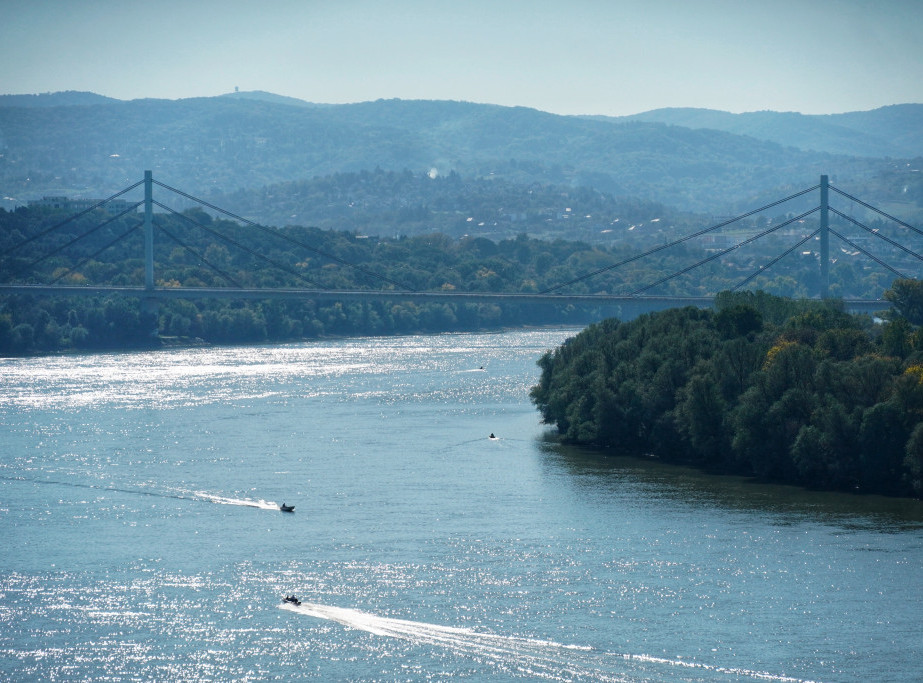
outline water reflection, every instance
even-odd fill
[[[624,455],[601,450],[558,443],[552,431],[542,434],[538,444],[545,466],[550,469],[568,473],[574,486],[617,493],[627,487],[632,490],[629,495],[642,495],[651,499],[764,515],[763,523],[781,525],[803,522],[817,522],[849,529],[894,532],[923,529],[923,501],[913,499],[808,490],[799,487],[761,482],[747,477],[709,474],[694,468],[664,463],[656,458]]]
[[[923,602],[917,587],[923,537],[919,502],[804,492],[551,443],[542,438],[528,390],[537,380],[536,357],[564,336],[563,331],[446,337],[326,341],[292,346],[97,357],[69,361],[26,359],[0,363],[4,460],[0,465],[0,624],[0,679],[26,680],[288,680],[444,680],[849,680],[912,679],[919,669],[918,624]],[[278,610],[280,596],[292,593],[341,622]],[[296,515],[280,515],[269,500],[297,503]]]

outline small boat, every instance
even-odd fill
[[[294,512],[295,506],[293,505],[287,505],[283,502],[280,506],[280,510],[283,512]]]
[[[284,597],[284,602],[287,603],[293,604],[297,606],[301,606],[301,601],[297,599],[297,597],[293,595],[288,595]]]

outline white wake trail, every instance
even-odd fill
[[[446,648],[455,653],[481,659],[488,659],[503,669],[542,679],[563,681],[584,679],[597,681],[625,683],[629,679],[605,672],[590,662],[574,663],[574,654],[590,652],[593,648],[567,645],[552,641],[504,636],[479,632],[469,629],[384,617],[353,609],[304,602],[299,606],[284,602],[282,608],[305,615],[337,622],[346,626],[381,636],[404,639],[419,644],[427,644]]]
[[[279,506],[275,503],[270,501],[260,500],[256,501],[248,499],[241,499],[226,497],[208,493],[203,491],[195,491],[194,495],[200,499],[207,500],[218,504],[242,506],[253,507],[266,510],[279,510]]]
[[[415,643],[443,647],[457,654],[489,660],[502,669],[533,677],[559,681],[587,680],[625,683],[642,680],[651,680],[650,666],[697,670],[711,679],[732,676],[788,683],[811,683],[800,679],[738,668],[729,668],[681,660],[642,655],[599,652],[588,646],[570,645],[552,641],[478,632],[470,629],[385,617],[353,609],[305,602],[298,605],[283,603],[280,608],[304,615],[336,622],[348,627],[381,636],[403,639]],[[619,661],[638,671],[613,672],[612,665]]]

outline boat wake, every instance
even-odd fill
[[[192,499],[187,496],[140,489],[133,489],[84,483],[73,481],[67,481],[47,479],[37,479],[22,477],[16,477],[0,476],[0,479],[17,482],[26,482],[34,484],[60,486],[98,491],[105,491],[172,499],[187,500]]]
[[[380,636],[403,639],[418,644],[442,647],[456,654],[490,662],[500,669],[528,677],[556,680],[583,680],[628,682],[658,680],[675,680],[676,668],[685,669],[682,680],[691,681],[723,680],[729,676],[787,683],[810,683],[801,679],[761,672],[645,655],[603,652],[589,646],[564,644],[553,641],[492,634],[462,628],[384,617],[358,610],[301,601],[300,605],[285,602],[279,608],[307,616],[333,621],[348,627]]]
[[[252,507],[265,510],[279,511],[279,505],[275,502],[260,500],[241,499],[222,496],[201,491],[196,491],[192,494],[199,500],[203,500],[219,504]]]
[[[158,491],[117,487],[69,481],[46,479],[37,479],[22,477],[13,477],[0,475],[0,479],[15,482],[26,482],[35,484],[61,486],[98,491],[104,491],[180,500],[190,500],[220,504],[252,507],[260,509],[279,511],[279,506],[272,501],[243,499],[222,496],[201,491],[191,491],[179,489],[174,493]]]

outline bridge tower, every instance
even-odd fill
[[[828,298],[829,278],[829,206],[828,202],[829,186],[827,175],[821,175],[820,180],[820,265],[821,287],[820,296],[822,300]]]
[[[145,290],[151,290],[154,288],[153,265],[154,261],[153,254],[153,209],[152,172],[146,169],[144,177],[144,228],[145,250]]]
[[[145,249],[145,274],[144,289],[148,292],[153,292],[154,285],[153,224],[153,190],[152,171],[146,169],[144,177],[144,224],[143,222]],[[158,300],[152,296],[146,296],[141,299],[141,309],[143,314],[151,315],[156,324],[152,336],[157,336],[156,319],[159,309]]]

